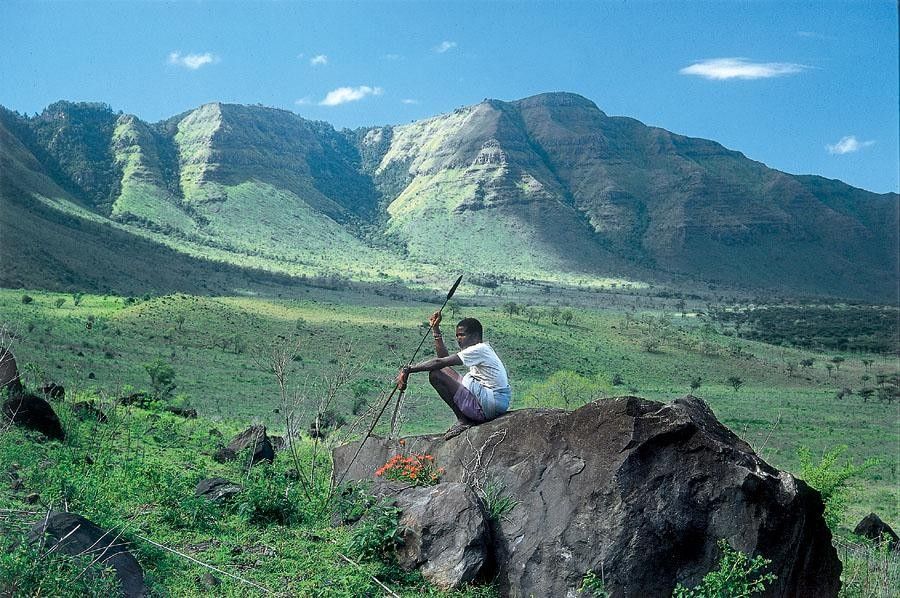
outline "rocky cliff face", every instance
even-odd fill
[[[604,577],[611,596],[669,596],[677,583],[692,586],[717,565],[717,541],[724,538],[735,549],[773,560],[768,570],[777,575],[766,596],[837,596],[841,567],[823,517],[823,504],[818,494],[801,481],[768,465],[745,443],[719,423],[703,401],[689,396],[666,405],[633,397],[593,402],[571,413],[558,410],[517,410],[448,441],[432,435],[396,440],[368,439],[357,462],[350,462],[358,444],[351,444],[334,450],[334,476],[355,480],[375,480],[375,470],[396,454],[428,453],[447,471],[441,481],[467,483],[477,489],[499,481],[516,506],[507,516],[493,523],[490,557],[498,564],[495,574],[505,596],[574,596],[587,571]]]

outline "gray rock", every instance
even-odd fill
[[[487,538],[487,523],[477,496],[467,485],[460,483],[442,483],[434,486],[410,488],[402,491],[395,502],[402,512],[399,523],[402,530],[403,545],[397,550],[398,564],[408,570],[420,568],[422,574],[432,584],[445,589],[454,589],[475,579],[485,562]]]
[[[223,478],[217,477],[201,480],[197,485],[195,489],[195,496],[207,498],[212,501],[226,501],[236,495],[242,490],[241,486]]]
[[[518,410],[471,429],[446,442],[439,436],[420,436],[400,441],[370,438],[355,463],[349,464],[358,442],[334,450],[334,477],[349,480],[373,480],[375,471],[396,453],[430,453],[446,471],[442,479],[479,485],[493,479],[505,485],[505,494],[518,502],[506,518],[493,523],[488,560],[496,563],[500,592],[512,596],[573,596],[587,571],[604,572],[606,589],[613,596],[669,596],[677,583],[694,587],[707,572],[716,568],[718,539],[725,538],[734,549],[773,560],[768,570],[778,576],[765,593],[770,596],[837,596],[841,566],[822,515],[824,508],[818,493],[801,481],[768,465],[720,422],[702,400],[689,396],[666,405],[630,396],[591,403],[575,411],[549,410]]]
[[[29,532],[27,539],[31,543],[37,542],[46,535],[46,548],[57,547],[55,551],[72,556],[81,555],[87,556],[101,565],[113,568],[119,581],[122,593],[127,598],[140,598],[146,595],[143,571],[136,559],[126,548],[127,542],[114,532],[105,530],[83,517],[73,513],[55,512],[33,526]]]

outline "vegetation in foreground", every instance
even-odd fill
[[[0,436],[2,463],[19,463],[26,486],[40,491],[40,507],[23,503],[22,495],[1,491],[0,520],[8,540],[22,532],[23,510],[31,515],[65,503],[100,524],[128,531],[157,593],[240,595],[247,584],[206,570],[152,544],[150,540],[266,587],[291,588],[306,594],[355,595],[380,592],[373,575],[402,593],[435,592],[383,561],[392,515],[382,511],[363,535],[321,523],[322,494],[306,494],[290,480],[288,459],[247,472],[209,459],[222,434],[228,435],[258,420],[278,434],[291,425],[285,418],[284,404],[320,406],[321,396],[330,396],[323,427],[340,427],[373,404],[421,337],[420,327],[431,306],[378,299],[377,306],[309,299],[204,298],[181,295],[140,299],[0,290],[0,316],[29,388],[51,381],[67,385],[67,404],[90,399],[109,406],[116,397],[147,390],[155,413],[136,408],[115,408],[112,423],[80,422],[67,406],[60,411],[71,437],[64,443],[31,444],[18,429],[5,429]],[[742,339],[729,322],[707,317],[688,307],[669,313],[649,305],[603,309],[553,305],[493,305],[450,305],[449,318],[473,315],[487,323],[488,337],[508,363],[516,389],[515,407],[541,404],[573,409],[594,398],[630,393],[664,401],[692,392],[708,401],[721,419],[774,465],[792,471],[835,499],[830,515],[845,565],[845,596],[878,594],[878,587],[894,587],[899,574],[896,557],[846,537],[856,521],[872,510],[890,522],[898,521],[897,447],[899,423],[895,402],[897,362],[887,354],[821,352]],[[409,387],[403,433],[435,432],[446,426],[448,417],[425,385]],[[3,558],[3,576],[61,579],[79,566],[39,560],[20,549]],[[229,506],[215,507],[192,497],[197,480],[216,475],[240,480],[247,490],[243,499]],[[159,411],[161,405],[196,406],[202,419],[184,421]],[[353,376],[331,394],[328,383],[351,363]],[[273,373],[274,355],[282,355],[284,387]],[[468,589],[470,595],[491,594],[491,587]],[[308,461],[314,447],[310,442],[300,450]],[[25,571],[26,561],[48,568]]]

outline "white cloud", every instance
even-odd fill
[[[457,47],[457,43],[454,41],[444,41],[434,48],[434,52],[439,53],[444,53],[448,51]]]
[[[384,59],[389,60],[399,60],[403,57],[399,54],[394,53],[384,54]]]
[[[415,99],[407,98],[401,100],[402,105],[403,104],[410,105],[414,105],[419,103],[419,101]]]
[[[323,100],[319,102],[319,105],[326,106],[335,106],[354,101],[358,101],[368,96],[373,95],[377,96],[383,94],[383,89],[379,87],[372,87],[363,85],[358,87],[341,87],[329,92]]]
[[[206,65],[219,62],[219,58],[215,55],[209,52],[201,54],[191,54],[183,55],[179,52],[171,52],[168,56],[168,63],[190,69],[191,70],[196,70]]]
[[[810,67],[804,65],[792,63],[780,63],[776,62],[766,63],[753,62],[743,58],[717,58],[698,62],[683,68],[678,72],[684,75],[694,75],[713,80],[744,79],[750,80],[755,79],[769,78],[797,74]]]
[[[863,141],[859,141],[854,135],[842,137],[836,144],[827,144],[825,147],[830,154],[841,155],[856,152],[864,148],[871,146],[875,144],[875,140]]]
[[[310,59],[309,62],[311,66],[323,66],[328,64],[328,59],[327,55],[319,54]]]
[[[312,103],[312,99],[308,96],[304,97],[296,100],[294,103],[299,106],[308,105]]]

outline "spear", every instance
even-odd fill
[[[343,481],[352,465],[358,457],[364,444],[371,435],[374,429],[399,387],[399,382],[383,401],[377,413],[363,438],[360,442],[353,457],[349,462],[344,472],[343,472],[336,485],[340,485]],[[463,277],[464,276],[460,275],[450,289],[441,307],[437,312],[441,313],[457,289]],[[407,367],[411,366],[419,351],[434,326],[430,326],[412,356],[407,363]],[[391,427],[391,432],[393,432],[399,410],[400,400],[406,388],[400,391],[392,418]]]
[[[398,396],[392,416],[390,429],[392,436],[395,431],[399,414],[402,397],[406,388],[402,388]],[[410,359],[407,363],[407,367],[411,366],[421,348],[433,329],[433,325],[428,328],[418,346]],[[462,279],[461,274],[450,289],[438,313],[442,313],[442,311],[454,294]]]

